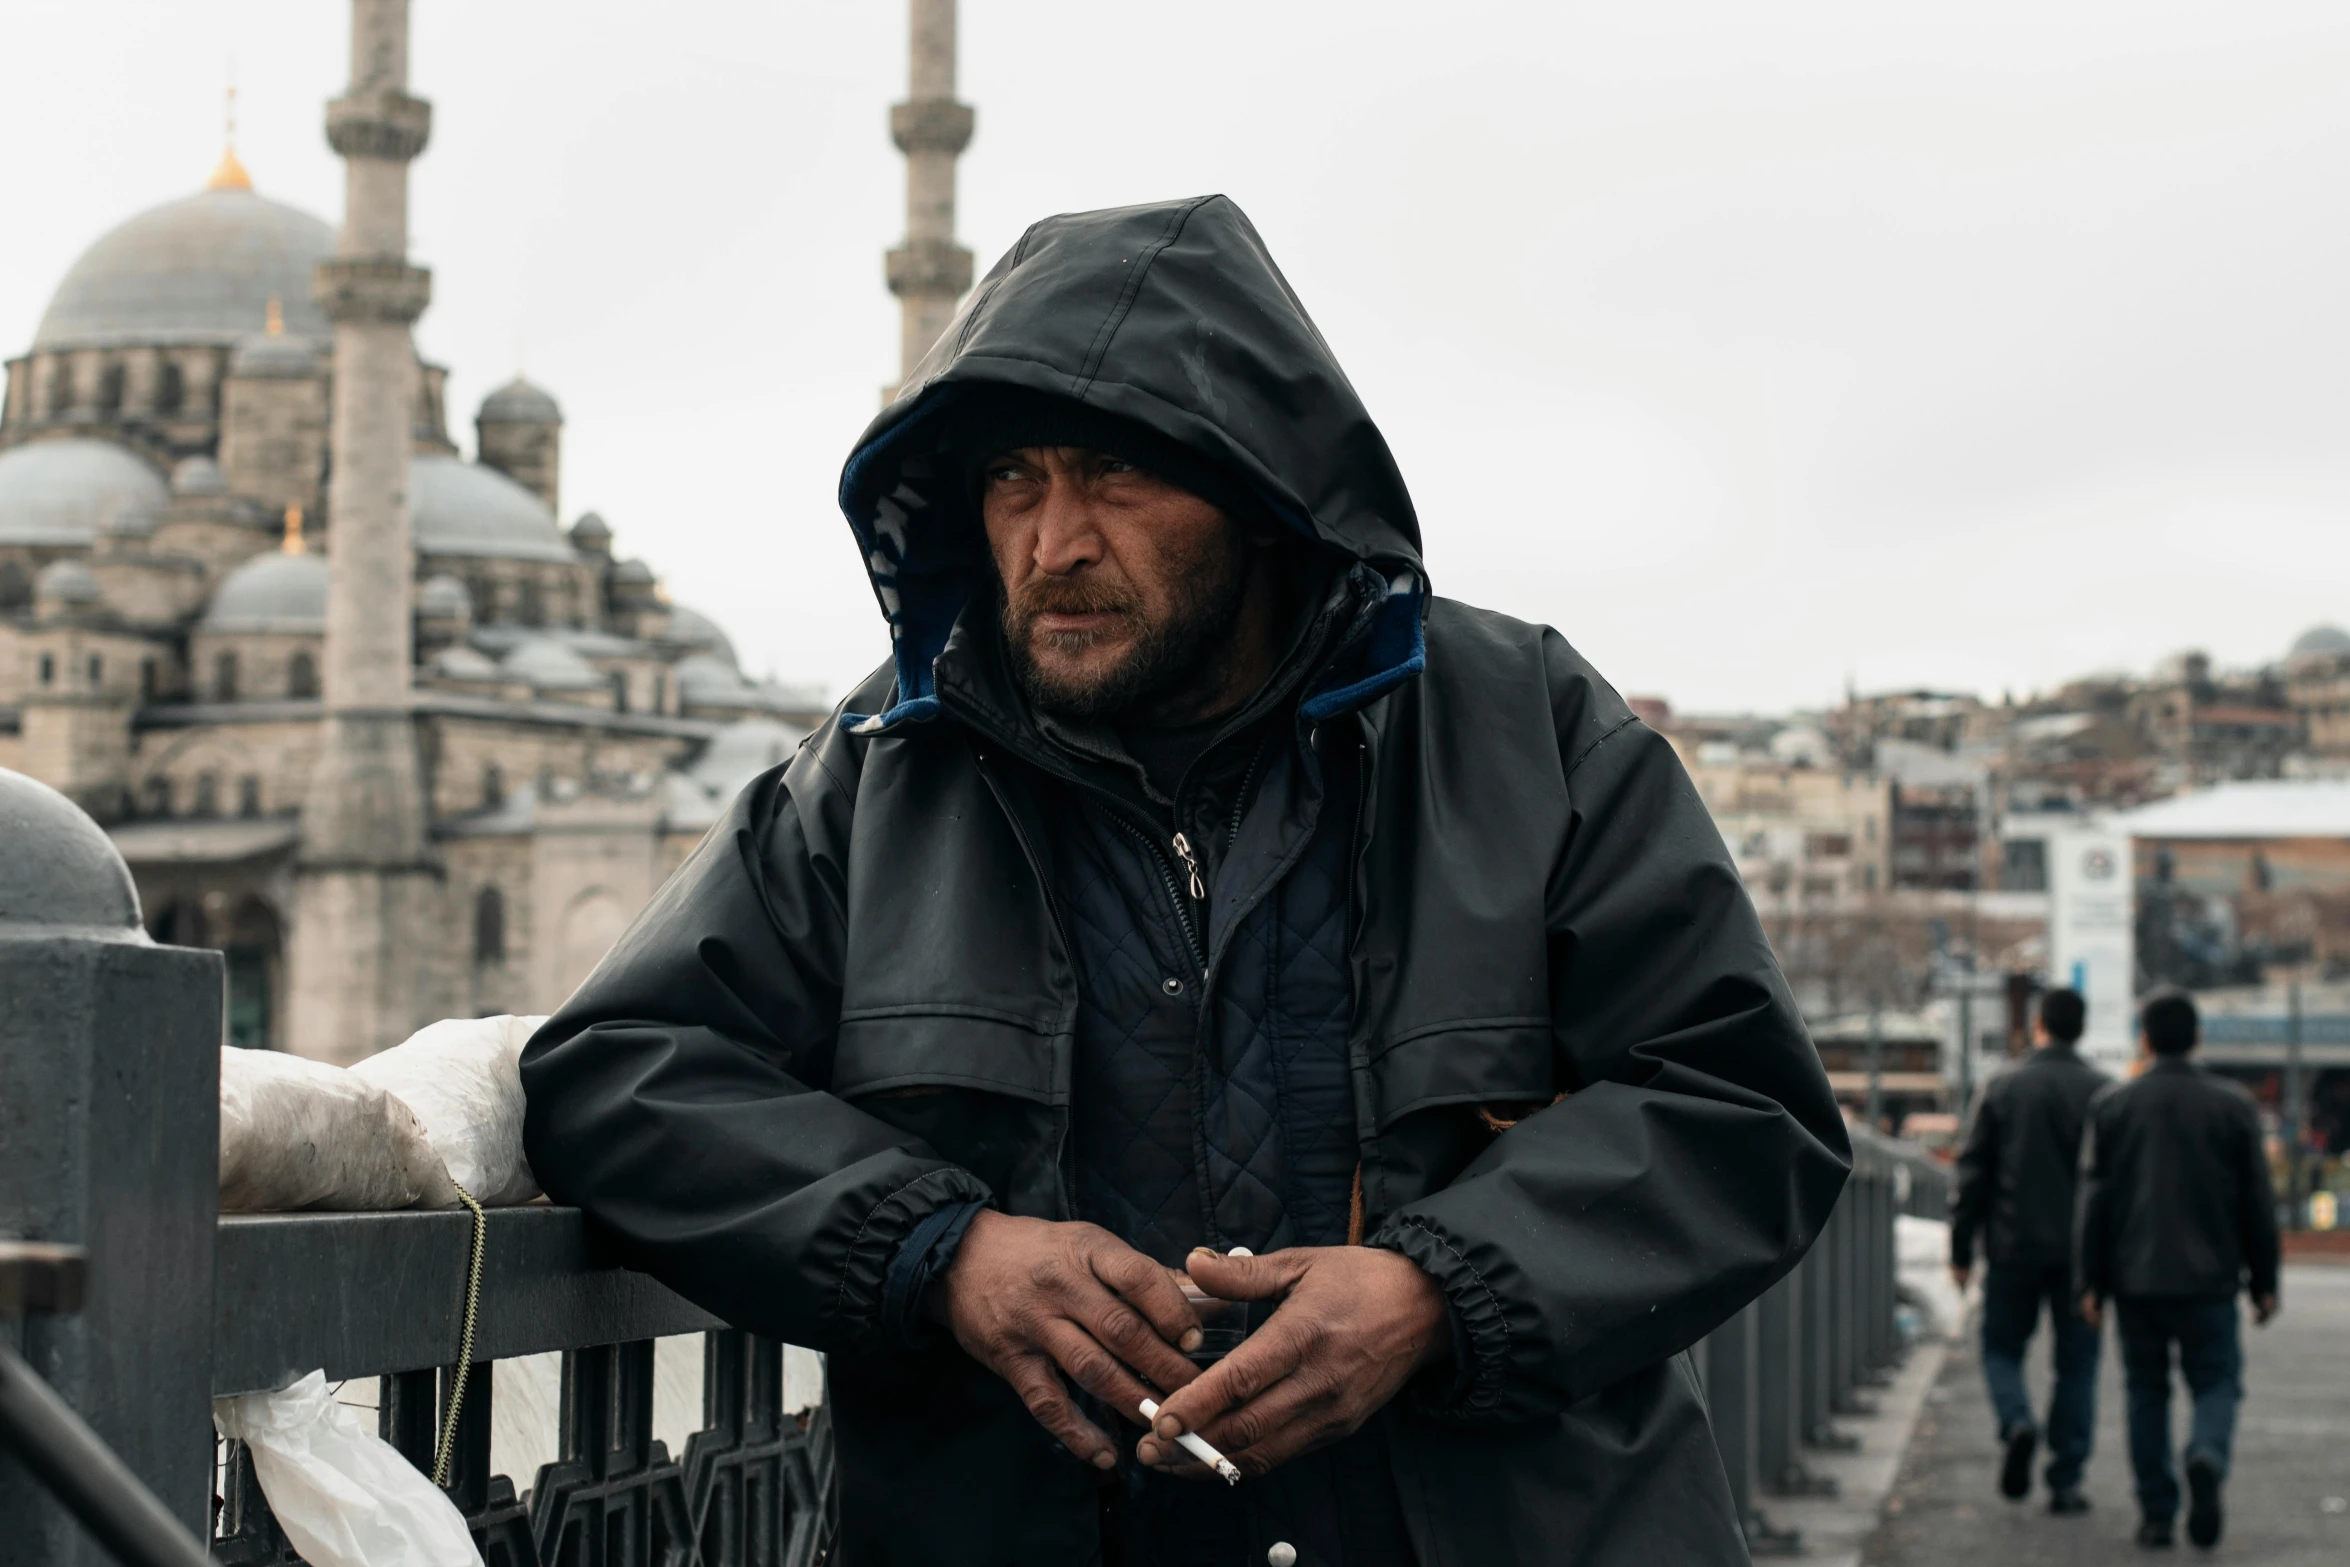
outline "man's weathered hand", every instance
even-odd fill
[[[1955,1288],[1962,1294],[1967,1290],[1972,1274],[1971,1265],[1952,1264],[1949,1270],[1949,1275]]]
[[[1143,1398],[1162,1398],[1199,1374],[1177,1346],[1195,1347],[1200,1340],[1198,1319],[1171,1273],[1096,1225],[1052,1222],[983,1211],[975,1216],[950,1267],[928,1302],[965,1351],[1009,1382],[1038,1421],[1074,1455],[1105,1470],[1116,1462],[1114,1442],[1079,1411],[1062,1380],[1062,1374],[1137,1421]]]
[[[2265,1327],[2278,1311],[2278,1298],[2273,1294],[2255,1296],[2252,1301],[2255,1325]]]
[[[1232,1352],[1164,1402],[1151,1432],[1140,1440],[1136,1455],[1147,1464],[1182,1467],[1190,1463],[1174,1442],[1183,1432],[1197,1432],[1247,1473],[1262,1474],[1281,1462],[1353,1432],[1394,1396],[1414,1372],[1451,1352],[1445,1300],[1432,1278],[1399,1253],[1356,1246],[1292,1248],[1262,1257],[1227,1257],[1201,1248],[1186,1259],[1186,1271],[1202,1291],[1224,1300],[1282,1299],[1274,1313]]]
[[[2093,1329],[2102,1329],[2102,1301],[2094,1291],[2081,1295],[2079,1302],[2079,1312],[2082,1320]]]

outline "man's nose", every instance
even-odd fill
[[[1056,476],[1049,486],[1038,518],[1035,563],[1040,571],[1050,575],[1064,575],[1098,563],[1103,558],[1103,542],[1090,504],[1076,485]]]

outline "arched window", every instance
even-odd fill
[[[0,561],[0,610],[20,608],[32,602],[32,587],[29,575],[19,563],[13,560]]]
[[[140,694],[143,701],[154,702],[159,694],[159,669],[156,659],[149,657],[141,659],[140,670]]]
[[[104,665],[102,655],[90,654],[86,661],[86,681],[88,688],[94,691],[99,690],[103,684]]]
[[[55,658],[53,654],[45,652],[39,655],[37,667],[39,685],[43,687],[51,686],[55,682],[56,669]]]
[[[119,412],[123,401],[125,378],[125,369],[120,363],[105,366],[101,376],[99,398],[99,405],[102,412],[111,415]]]
[[[484,809],[493,809],[504,803],[505,787],[501,768],[494,762],[484,763],[481,776],[481,804]]]
[[[184,379],[181,367],[175,362],[166,362],[161,366],[156,391],[156,411],[162,414],[175,414],[179,412],[184,398]]]
[[[519,620],[526,626],[536,627],[545,624],[545,612],[542,588],[537,580],[525,578],[519,585]]]
[[[150,778],[145,785],[145,814],[159,818],[170,816],[172,804],[172,784],[168,777],[159,775]]]
[[[218,815],[218,777],[214,773],[206,772],[198,775],[195,784],[195,795],[192,815],[201,818],[210,818]]]
[[[613,670],[607,677],[614,701],[614,711],[621,713],[630,712],[629,684],[626,672],[622,670]]]
[[[56,363],[50,379],[50,414],[52,418],[62,417],[72,408],[74,401],[73,382],[70,365],[61,359]]]
[[[483,887],[477,895],[474,912],[474,961],[478,964],[501,963],[506,957],[505,934],[505,912],[502,894],[496,887]]]
[[[298,651],[291,655],[288,666],[288,692],[290,697],[298,699],[316,698],[320,693],[315,661],[308,652]]]
[[[238,695],[238,658],[234,650],[225,650],[216,655],[214,670],[214,692],[216,700],[226,702],[236,700]]]
[[[245,775],[238,780],[238,813],[241,817],[253,818],[261,815],[261,781],[256,775]]]

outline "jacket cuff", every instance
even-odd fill
[[[898,1347],[917,1347],[932,1335],[924,1314],[924,1298],[930,1286],[948,1270],[975,1215],[986,1206],[981,1200],[939,1206],[923,1218],[899,1245],[884,1281],[881,1314],[883,1336]]]
[[[1449,1378],[1432,1375],[1413,1385],[1405,1396],[1426,1415],[1471,1422],[1499,1408],[1512,1342],[1502,1304],[1484,1278],[1452,1242],[1424,1219],[1399,1214],[1383,1224],[1364,1244],[1400,1253],[1432,1277],[1446,1296],[1453,1334],[1454,1364]]]
[[[933,1213],[985,1202],[990,1194],[986,1185],[964,1169],[949,1166],[931,1171],[891,1191],[868,1212],[841,1265],[834,1315],[846,1341],[868,1345],[887,1339],[884,1306],[890,1274],[906,1241]]]

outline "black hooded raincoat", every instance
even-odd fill
[[[983,543],[932,438],[962,400],[1003,384],[1087,402],[1204,454],[1385,596],[1370,626],[1299,697],[1300,724],[1348,726],[1363,759],[1349,930],[1351,1060],[1366,1235],[1426,1268],[1451,1300],[1469,1363],[1381,1413],[1413,1548],[1425,1565],[1738,1563],[1746,1552],[1685,1350],[1793,1266],[1825,1220],[1850,1164],[1841,1116],[1722,840],[1673,752],[1555,632],[1428,595],[1413,507],[1383,439],[1247,219],[1223,197],[1048,218],[995,267],[849,461],[841,495],[893,633],[894,655],[788,763],[756,781],[524,1054],[528,1155],[546,1190],[607,1225],[631,1260],[740,1327],[830,1352],[845,1563],[1084,1564],[1100,1552],[1094,1473],[1059,1451],[1003,1383],[947,1343],[907,1349],[882,1334],[882,1292],[899,1243],[931,1212],[981,1198],[1012,1214],[1068,1218],[1074,965],[1037,847],[1047,829],[1010,778],[985,687],[959,676],[963,610],[989,579]]]

